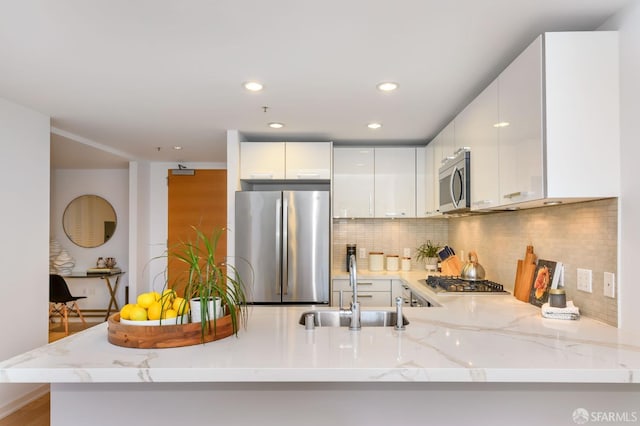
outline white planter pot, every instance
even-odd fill
[[[429,271],[433,271],[437,270],[438,257],[434,257],[432,258],[426,258],[425,261],[425,269]]]
[[[210,320],[214,318],[214,311],[215,313],[215,318],[221,318],[224,314],[222,307],[221,301],[221,297],[215,297],[215,311],[214,308],[214,300],[209,298],[208,305],[208,315]],[[201,302],[199,298],[195,298],[190,300],[191,322],[201,322],[202,313]]]

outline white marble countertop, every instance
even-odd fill
[[[82,332],[7,360],[0,362],[0,382],[70,383],[79,382],[109,383],[120,382],[502,382],[640,383],[640,337],[587,318],[574,321],[543,319],[538,308],[516,300],[512,295],[436,295],[418,284],[423,272],[366,274],[362,276],[405,279],[412,288],[443,306],[428,308],[405,308],[404,312],[410,323],[403,332],[389,327],[363,327],[361,331],[353,332],[346,328],[319,327],[310,332],[297,323],[300,315],[311,307],[250,306],[248,326],[235,336],[203,345],[166,349],[132,349],[115,346],[107,342],[107,323],[101,324]]]

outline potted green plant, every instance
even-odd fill
[[[236,336],[241,323],[246,326],[247,314],[247,302],[244,284],[236,269],[222,259],[216,259],[216,249],[221,236],[225,232],[225,228],[215,230],[209,235],[197,228],[193,227],[196,236],[194,240],[182,242],[168,249],[167,254],[168,262],[175,261],[182,262],[187,268],[171,279],[170,287],[178,293],[182,292],[185,299],[190,300],[192,322],[201,322],[201,336],[204,341],[205,334],[212,332],[211,327],[212,323],[214,334],[217,321],[225,314],[230,316],[233,332]],[[197,303],[204,301],[211,303]]]
[[[417,248],[416,255],[416,259],[419,261],[424,261],[427,270],[434,270],[437,268],[438,256],[437,254],[441,247],[440,243],[434,243],[430,240],[426,240],[428,241]]]

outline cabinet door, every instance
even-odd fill
[[[285,142],[242,142],[240,145],[240,179],[285,179]]]
[[[453,157],[458,145],[460,145],[456,143],[456,125],[455,120],[449,123],[441,132],[439,135],[440,136],[441,156],[441,164],[442,161]]]
[[[427,183],[426,174],[427,170],[426,159],[426,147],[418,147],[416,150],[416,174],[415,178],[416,182],[416,217],[425,217],[427,209],[426,205],[428,192],[427,189]]]
[[[442,133],[440,133],[429,143],[428,147],[431,147],[433,151],[432,165],[433,171],[433,180],[431,184],[433,195],[433,213],[439,213],[440,197],[439,172],[442,162]]]
[[[499,112],[501,126],[498,133],[499,143],[499,164],[501,205],[505,205],[543,198],[544,194],[542,99],[542,37],[539,37],[503,71],[498,78],[499,92]]]
[[[464,147],[470,147],[471,205],[471,210],[481,210],[494,207],[499,205],[499,174],[498,129],[496,125],[499,119],[498,110],[498,88],[497,80],[492,83],[465,108],[456,118],[456,137]]]
[[[375,192],[374,211],[375,217],[384,218],[416,217],[415,202],[415,147],[400,147],[398,148],[375,148]]]
[[[329,180],[331,176],[331,150],[332,146],[331,142],[287,142],[285,147],[286,153],[285,155],[286,179],[293,180]]]
[[[333,150],[334,162],[332,188],[333,204],[332,202],[333,217],[340,218],[364,218],[373,217],[374,201],[374,149],[367,147],[335,147]]]

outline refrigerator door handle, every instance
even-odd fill
[[[283,192],[282,203],[283,201],[282,210],[282,256],[282,260],[281,264],[282,266],[282,293],[287,296],[288,292],[288,212],[289,200],[287,194]]]
[[[282,200],[279,198],[276,202],[276,209],[275,213],[276,217],[276,236],[275,241],[276,245],[275,249],[276,257],[276,278],[275,282],[276,286],[275,290],[277,295],[281,295],[281,280],[282,250],[282,238],[281,234],[282,224]]]

